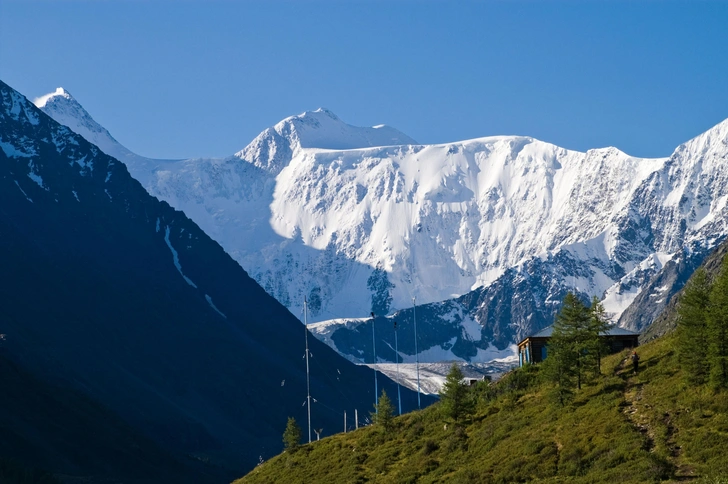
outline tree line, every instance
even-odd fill
[[[716,390],[728,388],[728,258],[724,258],[719,273],[713,282],[703,267],[697,270],[686,285],[678,306],[678,318],[676,334],[676,347],[681,368],[688,384],[695,386],[708,385]]]

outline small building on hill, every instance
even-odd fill
[[[527,363],[537,363],[543,361],[547,356],[547,344],[551,337],[553,330],[553,325],[547,327],[532,335],[527,337],[518,343],[519,367]],[[625,348],[634,348],[638,346],[638,342],[639,334],[613,325],[606,334],[600,336],[606,340],[605,342],[611,353],[619,352]]]

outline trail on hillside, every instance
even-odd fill
[[[643,396],[645,382],[637,380],[637,376],[632,369],[631,357],[627,355],[622,360],[615,370],[615,374],[621,376],[625,381],[623,413],[627,421],[639,432],[645,437],[644,449],[651,453],[656,451],[658,443],[665,447],[667,451],[667,459],[673,467],[673,481],[691,481],[697,479],[693,468],[681,462],[682,447],[677,444],[674,435],[676,430],[672,422],[672,415],[668,412],[664,412],[660,419],[665,428],[661,437],[655,437],[660,434],[652,423],[650,414],[656,412]]]

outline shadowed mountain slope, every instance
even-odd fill
[[[225,251],[182,213],[149,195],[129,174],[124,165],[46,115],[16,91],[0,82],[0,272],[3,276],[0,300],[4,311],[0,331],[6,334],[5,353],[12,362],[43,380],[79,391],[113,412],[164,450],[239,472],[281,449],[280,436],[289,415],[304,423],[306,390],[303,327],[297,319],[251,279]],[[311,356],[312,425],[328,434],[340,430],[344,410],[369,409],[373,400],[372,371],[351,364],[314,338],[309,338]],[[417,396],[405,391],[405,409],[412,409]],[[383,377],[380,384],[396,393],[391,381]]]

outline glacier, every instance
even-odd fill
[[[154,160],[131,153],[99,125],[67,91],[61,88],[34,101],[44,112],[126,164],[131,174],[153,195],[183,211],[224,248],[261,286],[299,317],[306,297],[310,321],[321,324],[321,339],[330,338],[336,327],[355,329],[350,321],[365,321],[371,311],[380,316],[401,314],[415,302],[424,308],[464,298],[459,305],[432,309],[460,327],[459,340],[478,342],[483,355],[502,350],[546,320],[565,290],[572,289],[585,297],[598,296],[615,322],[667,262],[714,247],[728,232],[728,120],[678,147],[669,158],[636,158],[611,147],[578,152],[524,136],[494,136],[437,145],[422,145],[390,126],[354,127],[324,108],[290,117],[263,132],[238,153],[219,159]],[[486,306],[498,293],[494,287],[507,281],[520,290],[508,292],[512,309],[525,294],[538,292],[541,306],[550,308],[540,320],[518,310],[488,327]],[[450,351],[445,336],[439,344],[434,339],[419,350],[433,354]],[[337,349],[351,359],[366,360],[352,350]],[[453,356],[478,360],[476,352],[456,352]],[[483,328],[479,336],[474,321]]]

